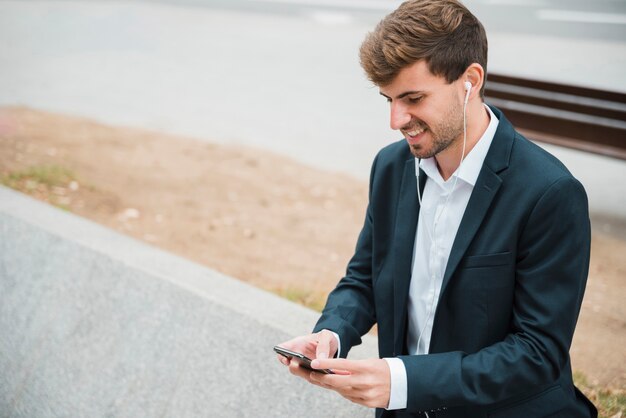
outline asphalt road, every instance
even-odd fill
[[[21,105],[94,118],[107,123],[136,126],[234,144],[269,149],[321,168],[347,172],[365,180],[375,151],[400,136],[388,128],[387,105],[361,73],[356,52],[365,33],[399,2],[386,0],[206,0],[116,2],[92,1],[0,1],[0,105]],[[573,1],[541,0],[469,0],[465,2],[484,22],[490,38],[490,71],[626,92],[626,2],[622,0]],[[552,148],[584,183],[589,193],[592,211],[605,219],[603,229],[616,230],[626,238],[626,234],[626,162]]]
[[[351,403],[332,392],[323,390],[291,375],[277,360],[272,348],[275,344],[310,331],[319,314],[289,301],[130,238],[81,218],[0,186],[0,371],[0,415],[4,418],[113,417],[209,417],[232,418],[281,417],[342,417],[372,418],[373,411]],[[376,357],[376,339],[365,336],[364,344],[350,352],[354,359]]]

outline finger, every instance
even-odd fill
[[[289,360],[285,357],[281,355],[277,354],[277,358],[283,365],[288,366],[289,364]]]
[[[338,369],[332,369],[333,373],[337,375],[341,375],[345,376],[353,374],[349,371]]]
[[[312,360],[311,366],[316,369],[330,369],[335,370],[335,369],[347,371],[352,373],[357,372],[362,370],[362,366],[360,365],[358,361],[343,359],[339,358],[327,359],[318,359],[320,358]]]
[[[302,367],[296,360],[292,360],[289,365],[289,370],[292,374],[296,376],[304,379],[310,383],[315,385],[324,387],[323,385],[311,378],[321,373],[315,372],[307,368]]]
[[[313,338],[313,339],[306,342],[305,348],[301,352],[310,358],[315,358],[316,356],[317,348],[318,346],[317,337],[313,335],[310,337]]]
[[[292,359],[289,363],[289,371],[294,375],[302,378],[310,382],[311,381],[310,377],[311,371],[300,366],[297,361],[293,360]]]
[[[315,356],[317,344],[317,334],[307,334],[309,335],[300,336],[284,342],[277,345],[289,350],[302,353],[309,357],[314,358]]]
[[[319,377],[324,375],[318,372],[310,372],[309,381],[311,383],[320,387],[331,390],[335,390],[336,389],[332,386],[325,383],[319,379]]]
[[[311,382],[314,382],[323,387],[334,390],[338,391],[345,390],[353,386],[354,378],[349,375],[329,374],[325,374],[313,372],[310,378]]]
[[[315,358],[322,359],[327,359],[331,354],[334,356],[336,349],[336,343],[334,335],[330,332],[326,330],[323,330],[316,334],[318,343],[316,349],[316,354]],[[332,348],[333,344],[335,347],[334,351]]]
[[[310,372],[309,381],[311,383],[329,390],[335,390],[335,387],[326,383],[322,380],[320,380],[320,377],[324,375],[317,372]]]

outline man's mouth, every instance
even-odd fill
[[[416,126],[408,129],[403,129],[402,131],[405,136],[409,141],[413,140],[417,140],[419,136],[427,130],[427,128],[423,126]]]
[[[406,130],[405,133],[410,136],[413,137],[414,137],[420,134],[425,131],[425,128],[419,127],[418,127],[411,130]]]

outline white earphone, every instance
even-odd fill
[[[466,94],[464,102],[464,105],[468,105],[467,104],[471,90],[473,86],[472,85],[469,81],[467,81],[464,83],[465,91],[466,89]]]

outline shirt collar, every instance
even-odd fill
[[[490,106],[484,105],[488,112],[490,117],[489,125],[481,137],[473,148],[466,156],[460,168],[455,171],[449,180],[455,176],[469,184],[473,187],[476,182],[485,159],[496,132],[499,120],[489,107]],[[417,164],[419,160],[419,167],[424,171],[426,175],[437,183],[441,185],[445,183],[438,170],[435,158],[433,157],[426,159],[416,160]]]

